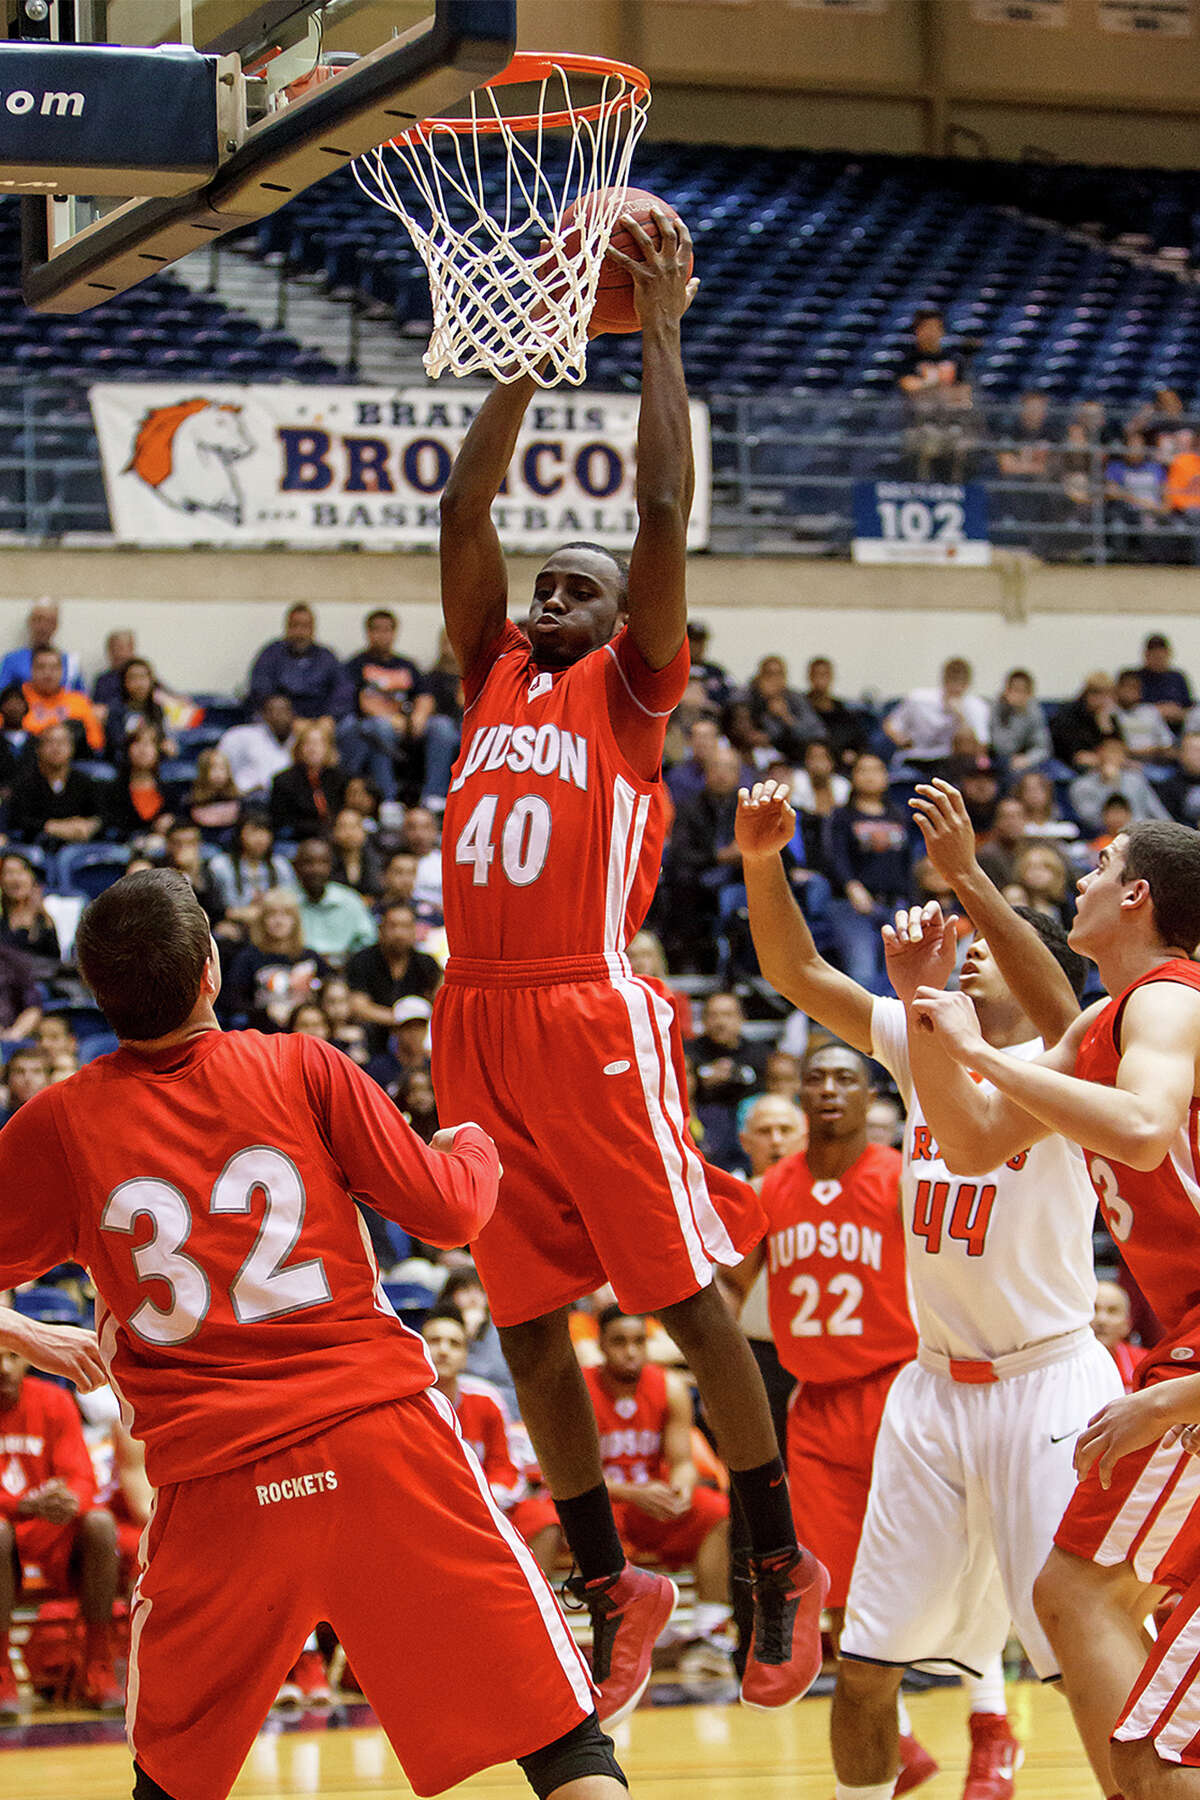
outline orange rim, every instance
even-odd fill
[[[580,121],[596,121],[606,112],[627,109],[650,96],[649,76],[634,66],[600,56],[517,52],[505,69],[482,85],[491,88],[549,79],[557,69],[601,78],[618,77],[627,83],[627,90],[611,100],[554,112],[525,114],[502,118],[493,116],[472,118],[434,117],[422,121],[399,134],[396,141],[417,141],[433,130],[445,130],[461,135],[486,135],[509,131],[523,133],[568,127]]]

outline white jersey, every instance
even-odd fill
[[[907,1109],[901,1191],[911,1281],[920,1338],[929,1349],[954,1359],[991,1360],[1091,1324],[1096,1289],[1091,1236],[1097,1201],[1079,1148],[1052,1134],[998,1170],[969,1179],[952,1174],[942,1162],[914,1090],[909,1059],[905,1008],[897,999],[876,998],[872,1014],[872,1054],[892,1074]],[[1042,1052],[1039,1040],[1006,1049],[1013,1056],[1029,1060]]]

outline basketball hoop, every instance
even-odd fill
[[[634,67],[599,57],[518,53],[503,72],[471,94],[465,116],[426,119],[353,163],[355,176],[366,195],[401,220],[428,270],[434,325],[423,363],[430,377],[488,372],[507,382],[526,372],[544,386],[584,380],[588,322],[595,302],[601,264],[624,202],[633,150],[646,122],[650,96],[648,77]],[[519,83],[535,86],[535,106],[507,116],[500,108],[504,90]],[[571,98],[570,75],[599,83],[598,98],[581,105]],[[580,208],[563,226],[566,211],[593,193],[603,193],[603,203]],[[396,180],[402,167],[420,196],[402,196]],[[493,157],[483,148],[490,139],[499,145]]]

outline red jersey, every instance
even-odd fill
[[[593,1405],[599,1431],[601,1459],[605,1476],[631,1485],[671,1479],[663,1454],[664,1436],[669,1410],[666,1371],[659,1365],[646,1362],[632,1394],[623,1389],[615,1395],[602,1365],[583,1370]]]
[[[498,1179],[495,1149],[478,1128],[464,1129],[448,1157],[425,1148],[380,1088],[338,1050],[313,1036],[213,1031],[147,1056],[124,1049],[100,1058],[23,1105],[0,1133],[0,1287],[31,1278],[66,1260],[86,1264],[98,1289],[97,1335],[129,1428],[145,1444],[147,1476],[157,1486],[227,1469],[300,1440],[351,1415],[425,1390],[435,1379],[422,1339],[403,1326],[382,1292],[366,1229],[350,1196],[357,1195],[422,1240],[447,1247],[472,1240],[494,1210]]]
[[[510,621],[466,678],[462,744],[443,815],[444,916],[451,956],[496,962],[545,961],[623,951],[645,917],[658,877],[669,811],[659,768],[668,717],[685,692],[690,669],[687,643],[668,667],[655,672],[643,661],[627,630],[564,671],[539,670],[528,642]]]
[[[478,1459],[497,1505],[507,1511],[526,1494],[526,1483],[515,1462],[509,1436],[509,1425],[499,1393],[489,1382],[463,1375],[458,1378],[458,1393],[455,1409],[463,1437]]]
[[[1153,1170],[1143,1172],[1085,1150],[1086,1162],[1105,1223],[1133,1277],[1170,1336],[1189,1312],[1200,1305],[1200,1105],[1194,1097],[1187,1116],[1164,1160]],[[1077,1077],[1113,1088],[1121,1058],[1120,1035],[1125,1006],[1135,989],[1158,982],[1175,982],[1200,991],[1200,965],[1176,958],[1157,967],[1133,983],[1097,1015],[1080,1044],[1074,1070]]]
[[[813,1180],[804,1151],[794,1153],[769,1169],[763,1179],[760,1198],[767,1217],[766,1260],[771,1331],[781,1363],[805,1383],[834,1383],[863,1378],[915,1358],[918,1337],[910,1308],[900,1196],[901,1154],[890,1146],[869,1144],[839,1180]]]
[[[26,1375],[16,1405],[0,1412],[0,1518],[14,1519],[22,1496],[57,1477],[75,1493],[82,1513],[93,1505],[96,1490],[94,1471],[75,1400],[66,1388]]]

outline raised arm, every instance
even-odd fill
[[[41,1322],[0,1304],[0,1350],[15,1352],[34,1367],[48,1374],[67,1379],[87,1393],[106,1384],[108,1376],[100,1357],[95,1336],[91,1331]]]
[[[787,801],[787,788],[770,780],[740,791],[735,826],[736,841],[741,851],[752,935],[762,974],[778,992],[822,1026],[865,1055],[872,1053],[872,995],[826,961],[818,952],[802,914],[793,897],[780,855],[796,828],[796,814]]]
[[[629,632],[640,655],[652,669],[666,668],[680,650],[686,631],[686,537],[694,486],[691,423],[680,349],[680,324],[699,283],[688,276],[691,241],[686,225],[657,210],[653,213],[661,235],[658,246],[632,216],[622,221],[640,246],[641,262],[611,249],[609,253],[630,272],[641,328],[643,369],[637,440],[636,501],[639,525],[630,558],[627,609]]]
[[[441,597],[447,633],[464,677],[503,628],[507,612],[507,573],[499,537],[490,512],[511,461],[524,415],[538,384],[527,374],[508,384],[497,384],[474,419],[456,457],[440,502],[440,535]]]
[[[1065,972],[1032,925],[1016,913],[977,862],[974,831],[960,792],[947,782],[936,778],[932,783],[919,785],[910,804],[935,868],[960,899],[977,933],[985,939],[1009,991],[1047,1047],[1056,1043],[1079,1016],[1080,1006]]]

